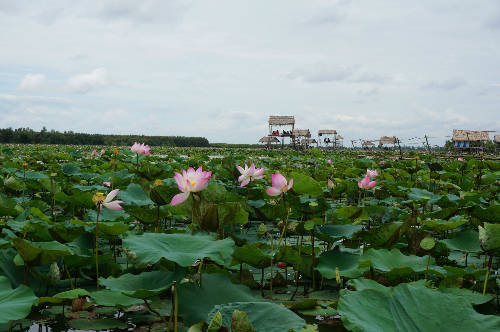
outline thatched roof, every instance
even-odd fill
[[[279,143],[280,142],[278,138],[270,136],[266,136],[262,137],[259,141],[259,143],[277,143],[275,142]]]
[[[311,138],[306,138],[301,140],[301,144],[315,144],[318,142],[315,139]]]
[[[494,135],[494,142],[496,143],[500,143],[500,135]]]
[[[391,137],[387,136],[382,136],[379,141],[380,145],[389,144],[396,144],[397,140],[398,139],[394,136]]]
[[[300,137],[298,136],[309,137],[307,138],[311,137],[310,130],[308,129],[294,129],[292,133],[294,135],[292,136]]]
[[[452,140],[455,141],[485,141],[489,140],[489,133],[486,131],[476,131],[462,130],[458,130],[454,129],[453,132]]]
[[[323,129],[325,130],[320,130],[319,129],[318,134],[334,135],[337,134],[337,131],[332,129]]]
[[[371,141],[364,141],[362,142],[362,146],[363,148],[368,147],[372,147],[376,145]]]
[[[338,134],[336,138],[338,139],[336,140],[342,140],[343,138],[343,136],[339,135]]]
[[[294,116],[269,116],[269,125],[294,125],[295,123],[295,121]]]

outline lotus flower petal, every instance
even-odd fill
[[[174,206],[179,204],[185,201],[189,196],[189,192],[182,193],[176,194],[172,199],[170,203],[170,205]]]

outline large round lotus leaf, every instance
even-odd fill
[[[112,210],[105,208],[104,208],[100,211],[99,218],[99,222],[104,221],[117,221],[121,218],[126,219],[130,217],[124,210]],[[94,210],[89,210],[86,214],[85,216],[85,220],[91,222],[95,222],[96,220],[96,211]]]
[[[124,308],[135,305],[143,303],[143,300],[127,296],[118,291],[106,290],[99,290],[101,291],[91,292],[90,296],[96,303],[97,305]]]
[[[482,251],[479,244],[479,233],[473,230],[469,230],[458,233],[455,237],[448,239],[441,240],[440,242],[444,243],[449,249],[472,253],[477,253]]]
[[[214,306],[213,310],[208,315],[207,321],[210,321],[218,311],[222,316],[222,326],[230,328],[234,311],[237,310],[245,312],[253,328],[257,332],[276,332],[291,331],[300,332],[306,326],[306,322],[300,317],[292,311],[278,304],[266,302],[236,302],[232,303],[224,304]]]
[[[321,239],[325,241],[332,242],[336,241],[343,238],[347,238],[348,239],[352,237],[352,236],[363,228],[361,225],[345,224],[343,225],[322,225],[317,227],[316,230],[317,230],[316,235]]]
[[[127,205],[132,205],[139,206],[150,205],[154,203],[149,197],[144,191],[140,185],[135,183],[130,183],[126,190],[121,190],[118,194],[117,198],[123,201]]]
[[[420,223],[436,231],[440,231],[442,232],[450,230],[467,223],[467,219],[466,219],[462,216],[454,216],[448,220],[434,219],[429,219],[421,220]]]
[[[173,283],[175,281],[179,282],[186,274],[186,270],[178,268],[175,272],[156,271],[144,272],[137,275],[129,274],[124,274],[117,278],[110,277],[106,279],[101,277],[99,280],[100,285],[104,286],[109,289],[119,292],[131,297],[144,299],[161,293],[169,288]]]
[[[74,319],[69,321],[69,326],[74,329],[87,331],[89,330],[94,331],[99,330],[122,329],[127,329],[128,325],[125,323],[116,319],[109,318],[97,319],[85,319]]]
[[[27,171],[24,173],[23,171],[19,171],[15,173],[16,176],[20,178],[24,178],[31,180],[37,180],[47,178],[49,177],[45,174],[41,172],[33,171]]]
[[[360,255],[347,252],[342,252],[338,250],[323,252],[319,258],[319,262],[316,268],[321,274],[324,278],[332,279],[336,277],[336,268],[338,268],[340,275],[351,278],[356,278],[362,275],[363,271],[368,268],[358,268],[361,257]]]
[[[375,249],[370,249],[364,253],[361,259],[360,267],[371,266],[375,269],[381,272],[389,272],[394,275],[410,275],[416,273],[423,273],[427,270],[428,256],[419,257],[414,255],[407,256],[403,254],[397,249],[388,250],[384,249],[377,250]],[[441,267],[435,265],[435,260],[431,257],[430,263],[428,267],[429,271],[441,275],[446,274],[446,271]]]
[[[87,296],[91,294],[86,290],[81,288],[77,288],[75,289],[74,289],[63,292],[53,295],[54,298],[67,299],[75,299],[83,296]]]
[[[130,236],[123,240],[123,247],[133,251],[141,262],[156,263],[162,258],[175,262],[181,266],[189,266],[196,262],[197,259],[208,258],[222,265],[230,264],[231,256],[234,250],[234,242],[230,237],[223,240],[215,240],[212,236],[206,235],[170,234],[147,233],[142,235]]]
[[[367,288],[360,291],[349,291],[343,290],[339,299],[338,310],[341,315],[345,328],[351,331],[359,332],[402,331],[418,332],[425,331],[454,331],[458,332],[481,331],[495,331],[500,329],[500,317],[480,314],[475,311],[470,302],[461,300],[462,298],[453,294],[449,294],[430,289],[421,283],[401,284],[394,288],[384,287],[384,289],[378,287],[373,289]]]
[[[233,257],[236,263],[245,263],[250,265],[256,268],[262,268],[269,267],[271,263],[271,258],[270,252],[267,253],[261,249],[258,243],[251,244],[247,244],[241,247],[236,247],[233,253]]]
[[[32,305],[36,305],[38,299],[34,294],[33,290],[25,285],[20,285],[17,289],[12,289],[8,278],[4,276],[0,276],[0,324],[6,323],[12,320],[16,320],[25,318],[30,313]]]
[[[242,285],[233,284],[226,275],[219,274],[204,274],[202,277],[202,285],[201,289],[196,283],[188,283],[180,284],[178,288],[179,314],[187,325],[191,325],[206,319],[208,314],[212,309],[216,305],[239,301],[246,302],[255,302],[260,300],[253,297],[249,288]]]
[[[58,258],[73,254],[70,248],[56,241],[46,242],[34,242],[30,243],[20,238],[16,238],[12,240],[16,249],[23,260],[26,263],[33,266],[44,265],[48,264],[58,259]]]
[[[293,185],[292,190],[297,193],[306,195],[315,196],[319,196],[323,194],[323,191],[320,184],[310,176],[301,173],[295,172],[290,173],[290,178],[293,179]]]
[[[61,165],[62,172],[66,175],[70,176],[74,175],[78,175],[82,172],[80,172],[80,168],[78,165],[70,163],[66,163],[66,164]]]

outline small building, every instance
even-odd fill
[[[453,131],[452,140],[454,144],[454,149],[465,150],[482,149],[483,143],[489,140],[489,131],[482,131],[460,130],[454,129]]]
[[[500,135],[494,135],[494,139],[493,141],[495,145],[495,151],[500,151]]]
[[[316,139],[312,138],[303,138],[300,143],[302,147],[306,149],[310,147],[314,144],[318,144],[317,143]]]
[[[335,148],[337,147],[337,131],[332,129],[323,129],[318,131],[318,142],[320,146],[330,147]]]
[[[374,149],[375,145],[373,141],[364,140],[366,141],[362,141],[361,147],[366,150]]]
[[[294,148],[301,146],[301,143],[302,139],[307,138],[311,138],[311,134],[309,129],[295,129],[292,131],[292,135],[291,137]]]
[[[283,116],[271,115],[268,120],[269,130],[268,136],[275,137],[282,137],[281,141],[282,149],[284,146],[284,138],[286,137],[290,138],[290,141],[293,141],[293,133],[295,124],[295,120],[294,116]]]
[[[263,136],[259,141],[259,143],[265,144],[268,147],[266,148],[270,148],[273,144],[279,144],[280,142],[280,141],[277,137],[267,136]]]

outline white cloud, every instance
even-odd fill
[[[422,86],[423,89],[434,90],[454,90],[465,85],[467,82],[462,78],[448,78],[450,79],[440,80],[433,80],[428,82]]]
[[[329,64],[324,62],[319,62],[312,65],[295,69],[286,76],[290,79],[299,79],[305,82],[312,83],[338,82],[357,83],[371,83],[380,84],[392,80],[392,78],[388,76],[366,70],[358,66],[341,66],[333,64]]]
[[[31,92],[38,91],[44,88],[46,82],[46,78],[44,74],[27,74],[20,83],[18,87],[19,90],[27,92]]]
[[[96,68],[92,72],[84,74],[80,74],[70,77],[67,82],[67,86],[70,91],[76,93],[87,93],[98,88],[108,85],[110,82],[109,76],[107,70],[104,68]]]

